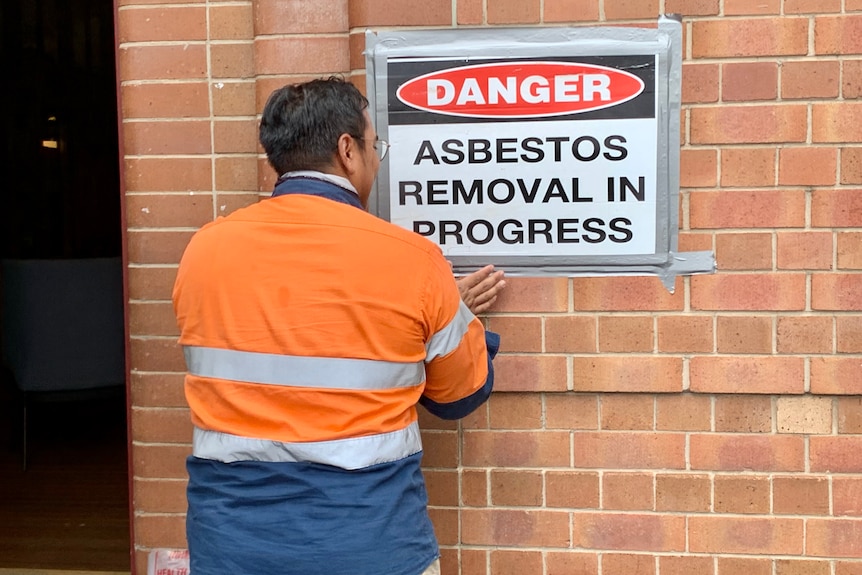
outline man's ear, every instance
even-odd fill
[[[349,176],[356,172],[358,168],[358,162],[360,158],[360,151],[357,146],[357,140],[345,133],[339,137],[337,144],[336,160],[345,174]]]

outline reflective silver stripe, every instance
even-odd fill
[[[443,356],[451,352],[457,348],[467,331],[470,323],[474,318],[473,314],[462,300],[457,313],[446,327],[434,334],[426,345],[426,357],[425,361],[428,362],[438,356]]]
[[[184,351],[187,367],[192,375],[245,382],[289,386],[335,389],[368,390],[389,389],[415,386],[424,382],[425,374],[423,362],[403,363],[356,359],[294,356],[272,354],[193,346],[185,346]]]
[[[369,436],[328,441],[291,443],[249,438],[213,431],[205,430],[195,427],[193,435],[193,455],[200,458],[219,461],[227,463],[241,461],[285,462],[311,462],[329,465],[350,470],[361,469],[372,465],[399,460],[421,451],[422,447],[418,423],[414,423],[401,430]]]

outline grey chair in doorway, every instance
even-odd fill
[[[2,345],[3,359],[20,393],[22,412],[23,466],[27,466],[28,409],[35,401],[68,401],[124,393],[126,376],[122,260],[118,258],[59,259],[8,259],[2,261]]]

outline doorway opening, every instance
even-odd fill
[[[3,353],[0,369],[0,571],[42,569],[130,572],[129,510],[125,381],[106,381],[102,375],[73,389],[26,388],[17,361],[32,359],[29,350],[66,349],[67,357],[36,362],[37,381],[46,382],[48,372],[59,373],[71,382],[77,361],[84,372],[99,371],[107,361],[107,348],[95,360],[83,360],[72,344],[105,336],[79,320],[64,323],[64,313],[52,311],[39,320],[58,341],[45,336],[27,342],[16,327],[36,322],[36,313],[19,314],[23,306],[6,296],[15,291],[36,300],[39,311],[80,289],[41,270],[41,264],[119,261],[118,273],[122,275],[122,238],[113,0],[4,0],[0,5],[0,58],[8,82],[0,97],[0,138],[3,148],[6,181],[3,206],[0,210],[0,258],[4,263],[0,277],[4,305],[0,314]],[[75,296],[85,302],[112,299],[117,277]],[[31,276],[44,281],[38,287],[20,282],[9,288],[10,269],[22,268],[37,263]],[[124,342],[111,335],[108,348],[124,348]]]

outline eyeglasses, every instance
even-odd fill
[[[389,149],[391,145],[388,141],[377,138],[373,143],[373,147],[377,153],[380,161],[382,161],[387,155]],[[351,136],[355,139],[361,140],[365,141],[365,138],[361,136]]]

